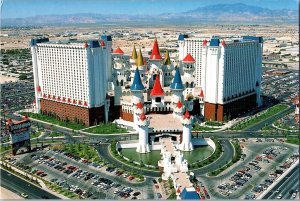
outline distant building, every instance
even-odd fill
[[[62,120],[67,120],[83,124],[90,126],[105,120],[105,113],[107,88],[112,76],[107,74],[108,69],[107,65],[111,64],[107,61],[110,57],[111,51],[107,49],[106,44],[112,41],[96,40],[90,40],[86,42],[75,41],[63,42],[49,42],[48,38],[42,39],[31,39],[31,48],[35,89],[36,99],[35,103],[36,112],[41,112],[49,115],[53,115]]]

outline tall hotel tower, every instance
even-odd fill
[[[236,117],[249,110],[262,105],[262,100],[260,94],[261,85],[262,63],[263,41],[263,37],[245,36],[241,38],[226,40],[213,37],[208,41],[204,39],[204,40],[188,38],[188,35],[180,35],[178,39],[179,49],[179,60],[182,60],[182,55],[189,53],[195,58],[195,71],[196,85],[202,88],[204,95],[204,116],[206,120],[213,120],[222,121]]]
[[[110,41],[104,40],[91,40],[84,42],[75,41],[70,40],[66,42],[50,42],[48,38],[41,39],[32,39],[30,44],[33,64],[34,80],[36,100],[36,112],[51,115],[61,120],[65,120],[84,124],[88,126],[94,125],[105,120],[107,115],[107,108],[106,93],[110,79],[107,73],[108,65],[111,63],[106,60],[112,57],[107,54],[111,54],[111,49],[107,50],[106,43],[111,43],[111,37]]]

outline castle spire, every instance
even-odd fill
[[[141,50],[140,48],[139,51],[136,61],[136,66],[143,66],[144,65],[144,61]]]
[[[181,77],[179,69],[179,67],[177,67],[176,70],[173,82],[172,83],[170,86],[170,89],[173,90],[184,90],[184,86],[183,86]]]
[[[166,65],[170,65],[171,63],[169,53],[167,49],[166,51],[165,58],[163,64]]]
[[[138,68],[136,68],[136,69],[133,82],[130,88],[131,91],[141,91],[145,89],[144,85],[143,85],[141,80],[140,75]]]
[[[152,54],[151,52],[151,54],[149,58],[149,59],[154,60],[161,60],[162,58],[159,51],[158,43],[156,37],[153,44]]]
[[[137,54],[136,49],[134,44],[131,56],[131,59],[135,59],[133,60],[137,59]]]

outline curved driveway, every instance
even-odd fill
[[[133,170],[146,176],[153,177],[160,177],[161,175],[161,173],[160,172],[156,172],[148,170],[141,169],[138,167],[131,166],[124,163],[114,158],[109,152],[109,144],[101,144],[101,146],[96,146],[96,148],[99,154],[106,159],[109,163],[114,164],[118,167],[122,167],[128,171]]]
[[[224,166],[226,164],[232,159],[234,152],[234,148],[230,142],[228,141],[230,140],[221,140],[222,148],[223,146],[224,151],[221,156],[217,160],[210,164],[202,168],[201,168],[194,170],[190,170],[196,174],[194,175],[200,175],[207,174],[209,171],[218,169],[220,166]]]

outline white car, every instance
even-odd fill
[[[281,199],[282,198],[282,194],[279,194],[277,197],[277,199]]]

